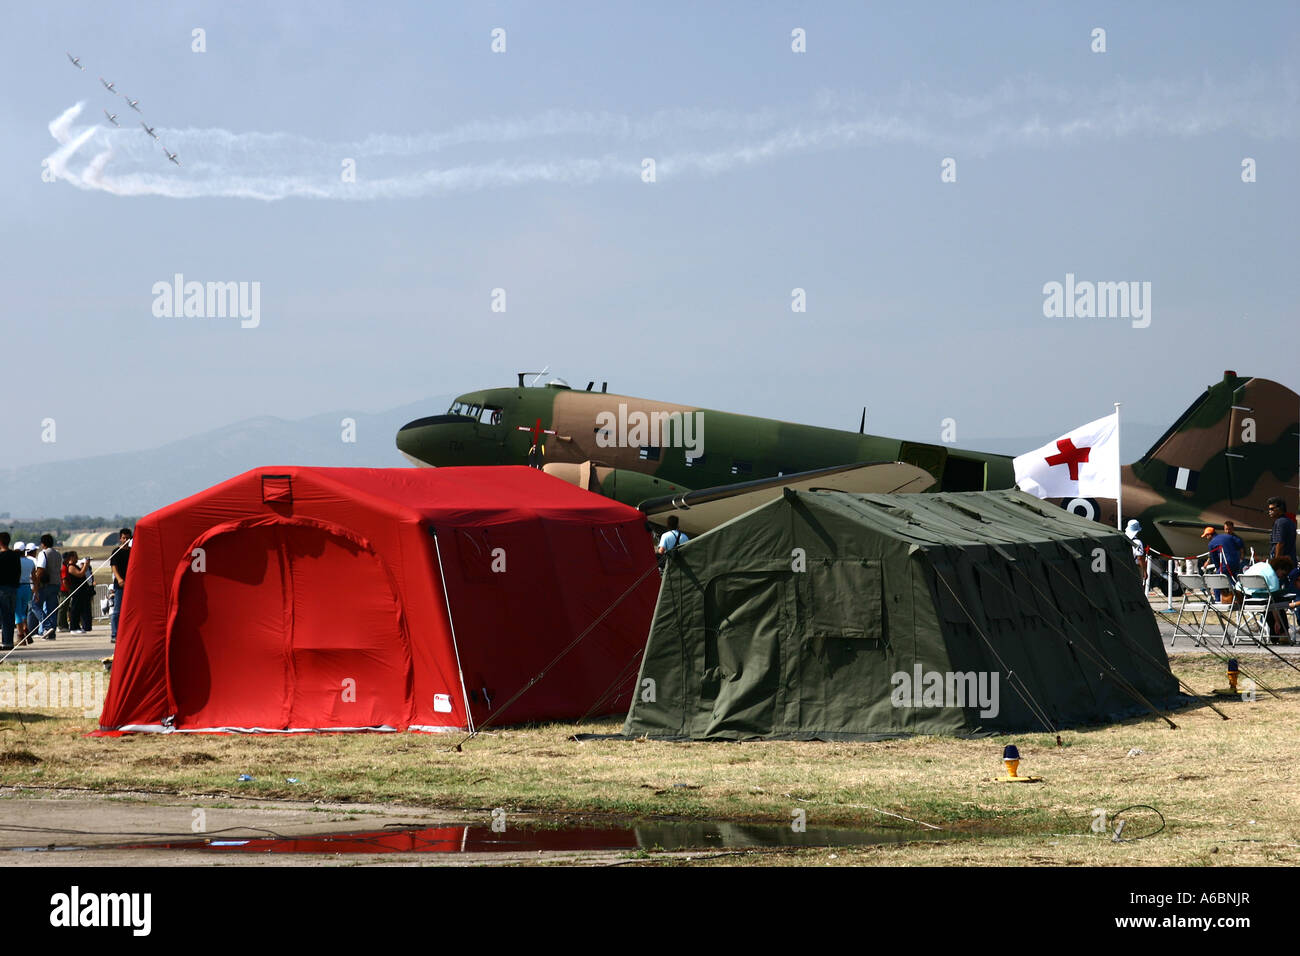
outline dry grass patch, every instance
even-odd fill
[[[1175,714],[1176,731],[1153,717],[1063,732],[1059,748],[1054,734],[1027,734],[978,740],[926,737],[871,743],[748,742],[739,744],[569,739],[575,730],[615,734],[621,722],[511,728],[483,733],[455,753],[450,737],[431,735],[326,735],[279,737],[155,735],[89,739],[95,721],[60,712],[0,716],[0,747],[30,754],[34,762],[0,761],[0,784],[17,785],[407,804],[483,811],[500,806],[509,811],[790,823],[794,809],[804,809],[809,827],[840,826],[926,831],[925,822],[956,838],[835,851],[834,863],[935,864],[1206,865],[1300,863],[1300,787],[1294,771],[1294,729],[1300,716],[1300,673],[1270,659],[1247,665],[1282,697],[1220,703],[1227,722],[1203,704]],[[1165,830],[1149,838],[1120,844],[1092,830],[1096,809],[1111,814],[1138,803],[1155,807],[1165,818]],[[1174,671],[1199,690],[1226,684],[1222,663],[1207,655],[1174,657]],[[1025,758],[1020,771],[1044,777],[1043,784],[996,785],[1002,745],[1015,742]],[[719,856],[717,862],[826,864],[827,851]]]

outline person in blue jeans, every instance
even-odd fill
[[[1281,621],[1281,628],[1284,634],[1290,627],[1288,612],[1296,617],[1297,627],[1300,627],[1300,567],[1284,558],[1274,559],[1275,567],[1283,569],[1284,573],[1280,573],[1281,591],[1280,606],[1277,610]]]
[[[111,557],[110,562],[112,571],[114,600],[110,620],[111,642],[116,643],[118,625],[124,594],[124,587],[129,561],[132,530],[124,527],[119,533],[119,547]]]
[[[47,533],[40,537],[41,548],[34,561],[40,580],[38,588],[36,578],[33,578],[33,601],[39,622],[38,633],[46,640],[54,640],[57,632],[57,614],[61,581],[62,555],[53,547],[54,541],[53,536]]]
[[[35,567],[34,558],[28,554],[29,550],[34,554],[36,548],[35,543],[27,544],[19,542],[14,549],[20,556],[21,568],[15,609],[16,645],[31,643],[29,623],[32,598],[30,578]]]

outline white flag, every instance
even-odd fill
[[[1041,498],[1059,498],[1086,497],[1117,498],[1119,490],[1118,414],[1112,414],[1075,429],[1066,435],[1032,452],[1016,457],[1013,462],[1017,487]]]

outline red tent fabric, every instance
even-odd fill
[[[135,528],[113,670],[100,724],[101,732],[160,731],[453,730],[477,725],[540,674],[540,679],[492,722],[501,723],[562,719],[626,710],[659,587],[652,546],[640,512],[526,467],[383,469],[276,467],[256,469],[144,517]],[[553,667],[547,666],[592,624],[592,631]]]

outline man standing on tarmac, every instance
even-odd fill
[[[93,572],[88,559],[77,560],[77,553],[73,551],[68,553],[71,560],[66,566],[69,591],[69,608],[70,632],[75,633],[89,633],[92,626],[91,611],[94,589]]]
[[[39,618],[38,633],[46,640],[55,640],[57,631],[57,612],[61,577],[62,557],[58,551],[54,549],[54,538],[48,533],[40,537],[41,548],[35,559],[36,570],[33,579],[33,600]]]
[[[1296,522],[1286,514],[1286,501],[1280,497],[1270,497],[1267,503],[1268,515],[1273,522],[1270,540],[1269,558],[1289,557],[1294,567],[1297,563],[1296,541],[1297,529]]]
[[[113,555],[110,560],[112,571],[114,600],[110,623],[111,627],[111,642],[115,643],[124,594],[124,589],[129,559],[130,548],[129,543],[132,536],[132,529],[124,528],[119,531],[119,548]]]

